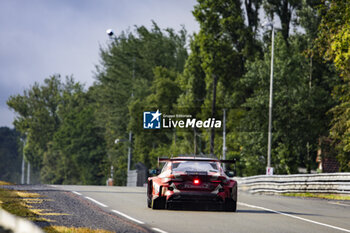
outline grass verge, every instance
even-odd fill
[[[3,185],[13,185],[11,183],[3,181],[0,181],[0,186]]]
[[[281,195],[286,196],[298,197],[313,198],[328,199],[333,200],[350,200],[350,195],[333,194],[329,194],[311,193],[285,193]]]
[[[33,221],[37,221],[39,220],[39,216],[30,210],[28,207],[30,207],[20,195],[26,196],[30,195],[26,193],[13,190],[9,190],[0,188],[0,207],[8,212],[21,217],[27,218]]]
[[[82,228],[67,227],[61,226],[49,226],[51,227],[47,227],[43,228],[44,231],[48,233],[112,233],[112,232],[100,229],[98,229]]]
[[[54,213],[50,210],[44,209],[36,209],[33,205],[40,203],[44,201],[54,201],[52,200],[43,198],[42,196],[36,193],[14,190],[5,189],[0,187],[0,209],[3,209],[12,214],[21,217],[25,218],[31,221],[37,222],[41,221],[52,222],[56,221],[45,218],[45,216],[64,215],[69,215],[64,213]],[[50,226],[42,229],[46,232],[51,233],[110,233],[112,232],[100,229],[95,230],[88,228],[81,228],[58,226]],[[6,182],[0,181],[0,185],[12,185]]]

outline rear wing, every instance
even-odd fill
[[[164,162],[181,161],[188,161],[205,162],[212,162],[229,163],[236,163],[236,159],[230,160],[221,160],[213,158],[214,159],[208,158],[203,158],[197,157],[199,158],[158,158],[158,164],[162,162],[164,163]]]

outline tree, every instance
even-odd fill
[[[85,184],[102,184],[106,175],[104,164],[106,159],[105,158],[104,141],[100,135],[98,127],[95,124],[95,114],[96,108],[91,98],[91,94],[84,92],[82,85],[75,82],[72,77],[67,77],[64,83],[58,74],[45,80],[43,85],[36,83],[30,88],[24,91],[24,94],[10,97],[7,104],[18,114],[14,123],[17,128],[26,138],[25,154],[32,166],[41,172],[41,181],[46,183]]]
[[[264,4],[264,8],[266,13],[269,17],[269,18],[273,20],[274,19],[274,15],[277,14],[281,22],[282,29],[282,33],[284,40],[288,43],[289,34],[291,23],[293,19],[292,17],[294,12],[301,7],[302,1],[298,0],[265,0]]]
[[[176,110],[181,112],[181,113],[190,115],[194,118],[200,119],[202,110],[207,93],[205,78],[205,73],[202,68],[202,58],[200,55],[200,47],[199,40],[195,38],[198,36],[194,35],[190,42],[190,46],[191,52],[186,62],[183,73],[178,77],[178,81],[181,92],[177,100]],[[201,146],[197,142],[197,136],[201,135],[199,129],[195,128],[193,132],[189,131],[176,132],[176,143],[173,144],[177,146],[175,147],[180,149],[180,154],[203,153],[205,148]]]
[[[256,33],[259,25],[259,10],[262,3],[262,0],[244,0],[244,6],[245,6],[248,23],[248,25],[252,32]]]
[[[54,132],[59,128],[59,119],[57,115],[57,109],[59,104],[60,94],[63,87],[58,74],[44,80],[44,84],[40,86],[37,82],[30,88],[24,91],[23,95],[11,96],[7,102],[8,106],[14,110],[17,114],[14,124],[17,130],[22,134],[26,136],[27,143],[24,149],[27,158],[34,168],[40,169],[42,165],[42,161],[44,152],[47,151],[47,143],[52,140]]]
[[[105,150],[105,146],[103,138],[99,133],[99,129],[95,124],[95,114],[96,108],[89,92],[85,93],[83,90],[83,86],[71,79],[66,82],[62,95],[62,99],[57,112],[61,123],[59,129],[54,133],[53,140],[49,143],[48,150],[44,155],[42,174],[43,180],[47,183],[78,184],[104,184],[107,175],[105,166],[107,161]]]
[[[204,109],[210,109],[210,115],[213,119],[219,117],[216,112],[217,106],[217,100],[221,98],[220,104],[222,108],[223,100],[228,97],[231,92],[232,87],[236,87],[237,81],[244,73],[244,61],[245,55],[249,54],[245,36],[247,35],[247,30],[244,21],[241,6],[239,1],[232,1],[222,0],[218,1],[208,0],[198,0],[199,4],[195,6],[193,13],[200,26],[200,31],[195,38],[198,42],[199,48],[199,54],[202,62],[201,67],[205,75],[206,91],[207,95],[204,104]],[[209,153],[214,154],[215,131],[212,127],[210,134],[210,148]],[[223,93],[217,93],[217,88],[221,89]],[[222,95],[217,98],[217,94]]]
[[[315,167],[315,160],[319,137],[327,134],[329,118],[326,117],[326,113],[334,104],[330,93],[335,82],[331,73],[313,73],[312,86],[310,82],[309,63],[303,52],[307,49],[307,43],[304,35],[295,35],[289,38],[289,45],[285,42],[282,34],[278,32],[275,44],[274,86],[273,125],[272,163],[278,173],[297,173],[297,166],[306,166],[309,170]],[[266,51],[264,59],[248,63],[247,73],[242,81],[244,85],[249,86],[254,90],[253,95],[244,104],[246,111],[243,121],[241,142],[243,146],[242,155],[246,167],[245,174],[250,175],[264,172],[266,161],[267,129],[270,64],[270,53]],[[310,158],[307,157],[309,149]]]
[[[348,109],[350,105],[350,91],[349,87],[350,79],[350,54],[349,50],[350,42],[350,5],[345,1],[336,0],[329,2],[324,2],[323,6],[320,10],[322,17],[322,19],[317,40],[316,39],[318,51],[325,59],[327,61],[333,62],[341,79],[341,83],[334,90],[333,95],[335,100],[339,101],[339,104],[330,111],[333,117],[330,132],[330,136],[333,140],[337,150],[338,154],[337,158],[340,163],[340,171],[350,171],[350,129],[348,124],[350,117]]]
[[[103,128],[107,151],[118,172],[125,175],[126,167],[126,161],[127,147],[131,144],[125,143],[114,144],[115,138],[124,139],[128,139],[128,134],[132,129],[133,135],[133,147],[132,149],[135,153],[135,161],[142,161],[148,165],[155,161],[150,161],[149,154],[152,149],[156,148],[164,143],[163,139],[167,142],[166,137],[151,135],[146,139],[143,130],[142,125],[139,121],[142,111],[151,111],[145,107],[161,108],[155,104],[161,104],[161,106],[167,109],[171,109],[171,106],[165,107],[165,104],[175,103],[179,92],[175,79],[177,79],[177,74],[183,71],[184,64],[187,57],[186,42],[187,37],[185,28],[176,33],[171,29],[161,30],[155,22],[150,30],[144,27],[136,27],[134,33],[122,34],[117,38],[105,49],[101,49],[101,55],[102,61],[97,70],[97,82],[93,93],[96,100],[98,109],[97,114],[97,122],[99,127]],[[125,184],[125,178],[117,180],[117,184]],[[170,85],[175,88],[169,88],[165,85]]]
[[[0,180],[18,183],[20,180],[21,163],[22,159],[20,148],[17,143],[19,140],[19,133],[15,129],[11,129],[6,127],[0,127],[0,171],[1,171],[0,176]]]

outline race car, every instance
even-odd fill
[[[221,160],[213,158],[185,157],[177,157],[173,158],[159,158],[158,162],[166,162],[159,175],[148,178],[147,195],[147,204],[149,208],[156,209],[163,209],[182,208],[187,206],[196,207],[205,207],[206,209],[218,207],[222,210],[235,212],[237,204],[237,182],[226,175],[220,163],[234,163],[234,160]]]

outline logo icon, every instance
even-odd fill
[[[144,112],[143,115],[143,125],[144,129],[160,129],[161,127],[161,114],[158,109],[156,112]]]

